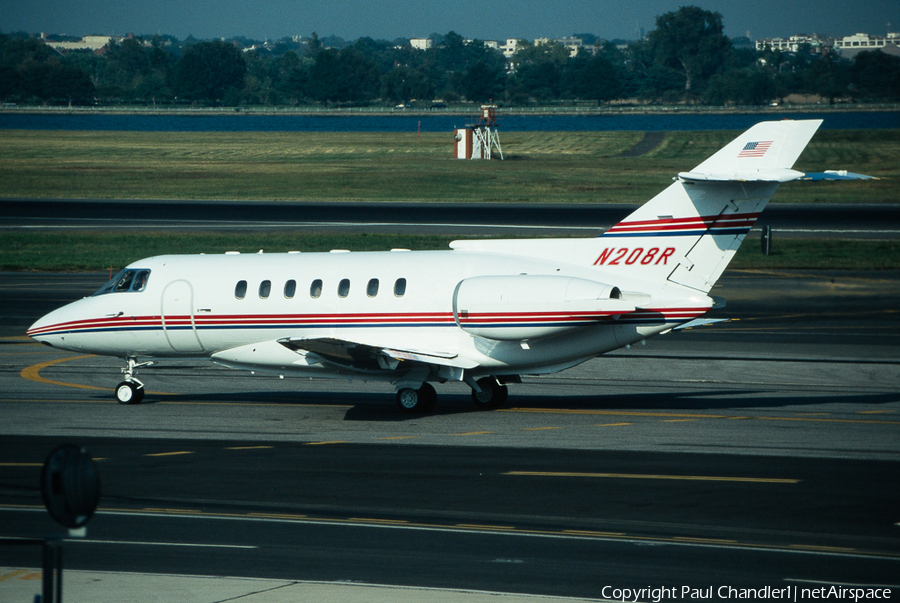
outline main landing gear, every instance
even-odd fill
[[[138,363],[136,357],[126,357],[126,367],[120,370],[125,376],[125,380],[116,386],[115,391],[116,400],[121,404],[139,404],[142,400],[144,396],[144,384],[134,376],[138,368],[149,366],[153,364],[151,361]]]
[[[502,407],[506,402],[508,395],[508,387],[493,377],[485,377],[478,380],[467,381],[472,388],[472,397],[478,410],[490,410]],[[409,387],[401,388],[396,395],[397,404],[401,411],[408,413],[427,413],[433,411],[437,402],[437,395],[433,386],[425,381],[418,390]]]
[[[437,403],[437,395],[433,386],[425,381],[419,389],[405,388],[400,389],[396,395],[397,403],[401,411],[409,413],[427,413],[432,411],[435,407]]]
[[[477,408],[481,410],[492,410],[502,407],[505,403],[508,397],[508,387],[500,383],[495,377],[484,377],[476,382],[478,389],[473,387],[472,396]]]

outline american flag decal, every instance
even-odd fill
[[[774,141],[759,141],[757,142],[748,142],[739,153],[738,158],[753,157],[763,157]]]

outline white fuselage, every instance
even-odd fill
[[[61,349],[123,357],[167,357],[206,356],[229,366],[283,372],[315,370],[323,367],[276,341],[330,338],[426,355],[440,365],[457,367],[446,374],[459,379],[463,368],[468,375],[554,372],[692,320],[710,308],[710,298],[696,291],[629,281],[620,274],[610,283],[598,267],[511,255],[453,251],[417,252],[399,250],[388,252],[355,252],[162,256],[134,262],[129,269],[150,271],[146,287],[140,291],[113,291],[74,302],[44,317],[28,331],[33,338]],[[509,311],[502,317],[490,312],[491,321],[466,326],[466,310],[453,307],[458,285],[466,280],[490,287],[494,279],[501,283],[511,275],[524,278],[526,299],[509,300]],[[605,301],[607,307],[624,304],[630,311],[584,313],[583,309],[558,305],[559,292],[545,290],[568,280],[623,290],[621,301]],[[367,375],[393,378],[397,371],[388,366]],[[630,290],[642,292],[637,303],[628,300]]]

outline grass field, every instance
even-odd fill
[[[670,184],[674,174],[694,167],[738,134],[724,131],[668,132],[659,147],[638,158],[618,157],[641,140],[643,132],[501,132],[505,161],[466,161],[453,159],[452,133],[228,133],[22,131],[0,129],[0,197],[37,198],[311,201],[642,203]],[[121,267],[140,258],[166,253],[205,253],[303,250],[446,249],[451,237],[383,235],[200,234],[148,233],[139,234],[81,233],[26,234],[6,232],[0,250],[0,270],[102,270]],[[900,203],[900,130],[819,131],[796,165],[801,170],[845,169],[880,177],[878,181],[789,183],[778,189],[774,203]],[[900,245],[894,242],[779,240],[772,256],[763,256],[756,241],[747,241],[731,266],[742,268],[900,268]]]
[[[641,203],[669,184],[673,175],[692,168],[736,135],[735,131],[669,132],[657,149],[637,158],[617,157],[641,140],[642,132],[501,132],[505,161],[468,161],[452,159],[453,134],[377,133],[228,133],[28,131],[0,130],[0,196],[29,198],[142,199],[214,199],[299,201],[518,202],[581,203]],[[869,203],[900,203],[900,130],[823,131],[818,133],[796,165],[801,170],[845,169],[881,177],[880,181],[827,183],[791,183],[781,188],[774,202]]]

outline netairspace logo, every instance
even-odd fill
[[[793,585],[781,588],[765,587],[755,589],[726,586],[698,588],[688,586],[672,587],[619,588],[611,586],[604,586],[600,594],[604,599],[632,603],[646,602],[659,603],[666,600],[762,600],[807,601],[831,600],[852,601],[869,601],[890,600],[892,596],[892,588],[831,586],[813,587],[802,587]]]

